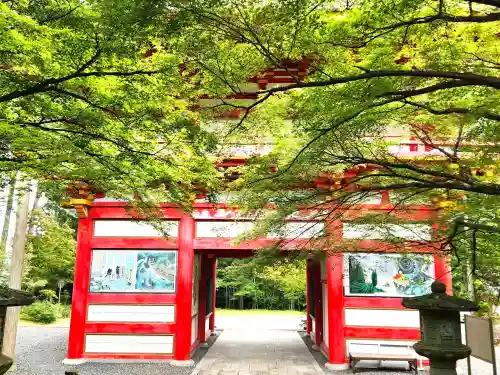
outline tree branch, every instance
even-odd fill
[[[0,103],[16,99],[21,97],[28,96],[53,90],[53,88],[59,84],[76,78],[95,77],[104,77],[108,76],[123,77],[127,77],[139,75],[153,75],[163,72],[159,70],[152,71],[136,70],[137,71],[123,72],[116,71],[114,72],[105,71],[101,72],[96,71],[94,72],[76,72],[67,76],[56,78],[47,79],[27,89],[15,91],[0,97]]]
[[[302,88],[321,87],[332,86],[345,83],[367,80],[374,78],[395,77],[411,77],[434,78],[443,78],[457,80],[461,83],[454,84],[450,83],[450,87],[456,87],[470,85],[484,86],[493,88],[500,89],[500,79],[492,76],[482,76],[471,73],[449,72],[410,70],[383,70],[379,71],[371,71],[358,75],[352,75],[325,80],[321,81],[303,82],[281,87],[275,87],[261,92],[268,93],[285,92],[293,89]],[[383,95],[403,95],[407,92],[389,92]],[[445,82],[437,85],[443,85],[448,82]]]
[[[476,3],[493,6],[494,7],[500,8],[500,0],[471,0],[472,3]]]
[[[443,182],[433,181],[426,183],[414,182],[398,183],[383,185],[369,185],[359,186],[358,189],[362,191],[374,191],[378,190],[381,191],[406,189],[448,189],[473,192],[489,195],[500,195],[500,185],[490,184],[478,184],[471,186],[450,182]]]
[[[80,5],[73,8],[71,8],[66,12],[59,15],[55,15],[39,21],[38,23],[41,25],[43,25],[49,22],[53,22],[54,21],[59,20],[69,15],[79,8],[82,5]]]
[[[99,105],[94,103],[82,95],[61,89],[57,88],[52,88],[50,91],[56,92],[65,95],[69,96],[78,100],[80,100],[86,103],[90,106],[94,108],[99,109],[105,112],[110,112],[110,109]]]
[[[454,81],[447,81],[417,89],[408,90],[400,91],[391,91],[380,94],[377,96],[379,97],[398,96],[402,98],[405,98],[427,94],[442,90],[460,87],[470,86],[475,85],[474,83],[462,81],[463,80],[458,80]]]
[[[465,108],[453,107],[447,108],[440,110],[433,108],[425,104],[420,103],[407,100],[404,100],[404,103],[423,109],[433,114],[439,115],[458,114],[462,114],[477,113],[479,117],[485,118],[493,120],[500,121],[500,114],[497,114],[490,111],[483,111],[478,108]]]
[[[456,225],[461,225],[475,230],[479,230],[487,232],[498,233],[500,233],[500,227],[476,223],[468,221],[467,221],[462,217],[459,218],[455,220]]]
[[[169,162],[168,160],[160,157],[156,153],[152,153],[145,151],[135,149],[126,143],[128,142],[120,140],[116,140],[99,133],[94,133],[86,131],[63,128],[57,128],[42,126],[46,124],[65,123],[75,125],[84,126],[83,124],[73,119],[65,118],[58,118],[54,119],[43,119],[38,122],[23,122],[18,124],[21,126],[28,126],[43,130],[41,131],[66,133],[78,135],[95,139],[110,143],[133,154],[140,154],[152,157],[162,161],[163,162]]]
[[[495,12],[484,15],[470,16],[469,15],[463,16],[459,16],[444,14],[438,14],[431,16],[416,18],[411,20],[398,23],[392,25],[379,28],[375,29],[378,31],[383,30],[395,30],[401,27],[431,23],[438,20],[450,22],[463,23],[475,23],[492,22],[500,20],[500,12]]]

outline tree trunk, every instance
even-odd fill
[[[28,189],[23,196],[18,201],[16,217],[16,223],[12,253],[9,286],[14,289],[21,289],[22,276],[23,270],[27,230],[30,207],[30,199],[32,195],[31,186],[28,184]],[[17,328],[19,317],[20,307],[8,307],[6,317],[4,331],[2,352],[10,358],[15,359],[15,355]]]
[[[475,295],[474,278],[471,267],[469,258],[464,263],[464,273],[465,283],[467,291],[468,297],[471,301],[475,301]]]
[[[41,190],[37,189],[38,185],[34,185],[36,190],[35,196],[31,210],[31,211],[37,209],[39,204],[40,198],[42,193]],[[33,221],[31,220],[28,221],[28,225],[27,234],[29,235],[33,235],[36,228],[34,228]]]
[[[9,189],[7,198],[5,215],[3,225],[2,231],[0,237],[0,252],[5,253],[7,244],[9,227],[10,221],[10,217],[12,212],[14,196],[15,191],[16,179],[16,174],[14,173],[8,178],[10,179],[9,184],[8,190]]]

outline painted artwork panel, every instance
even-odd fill
[[[177,251],[136,250],[93,250],[89,291],[93,293],[120,293],[124,292],[133,293],[175,293],[177,266]]]
[[[430,293],[430,287],[435,278],[434,269],[434,259],[432,255],[426,254],[391,254],[369,253],[344,253],[344,273],[345,277],[344,281],[345,295],[352,296],[366,296],[397,297],[418,296]]]
[[[193,264],[193,282],[192,305],[192,316],[196,315],[199,311],[199,287],[201,272],[201,254],[195,254]]]

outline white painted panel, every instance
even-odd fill
[[[205,331],[208,331],[210,328],[210,317],[208,317],[207,319],[206,317],[205,324]]]
[[[103,198],[96,198],[92,201],[95,203],[102,202],[118,202],[126,204],[128,202],[124,200],[119,198],[105,197],[101,197]],[[131,199],[134,196],[130,196]]]
[[[197,341],[198,337],[198,315],[192,317],[191,337],[191,345],[192,345]]]
[[[315,318],[313,317],[311,317],[311,332],[315,334],[316,332],[315,333],[316,325]]]
[[[382,194],[380,193],[370,193],[363,196],[353,195],[352,196],[345,199],[345,202],[346,206],[350,204],[350,205],[369,204],[374,204],[378,205],[381,204],[382,198]]]
[[[248,231],[253,229],[255,223],[248,221],[197,221],[196,224],[196,237],[215,238],[217,237],[234,238]]]
[[[259,91],[260,89],[259,85],[256,83],[252,83],[249,82],[245,83],[240,83],[238,86],[240,90],[240,91],[245,92],[254,93]]]
[[[276,87],[283,87],[291,85],[293,83],[268,83],[266,87],[266,89],[270,89]]]
[[[431,227],[426,224],[407,224],[403,225],[395,224],[381,224],[377,225],[367,224],[362,224],[343,222],[343,239],[381,239],[393,237],[417,241],[427,241],[431,239]]]
[[[163,228],[156,228],[149,223],[143,221],[133,220],[95,220],[94,229],[94,236],[99,237],[163,237],[165,234],[171,237],[177,237],[178,233],[178,221],[163,221],[162,224]]]
[[[107,335],[103,334],[98,335],[88,334],[85,337],[85,353],[96,353],[143,354],[171,354],[173,351],[173,336],[159,335],[119,335],[111,334]]]
[[[201,273],[201,254],[195,253],[193,264],[193,278],[192,284],[193,282],[192,301],[192,316],[197,315],[199,311],[199,305],[200,301],[199,288]]]
[[[412,310],[395,310],[373,309],[345,309],[345,322],[347,326],[359,326],[382,327],[396,327],[419,328],[419,312]]]
[[[321,280],[327,280],[326,263],[326,259],[324,258],[323,257],[320,261],[320,270]]]
[[[370,194],[358,200],[357,204],[381,204],[382,198],[382,194],[378,193],[374,193],[376,194]]]
[[[235,221],[250,221],[255,219],[259,215],[256,213],[248,213],[240,212],[235,209],[206,209],[198,208],[193,213],[193,217],[198,220],[201,219],[213,219],[223,221],[227,224],[231,223]]]
[[[297,239],[319,237],[323,232],[324,226],[324,222],[308,222],[305,221],[301,222],[287,222],[280,231],[279,236],[290,239],[297,238]]]
[[[88,305],[88,322],[158,322],[167,323],[175,321],[175,306],[169,305]]]
[[[328,311],[328,301],[327,284],[322,284],[322,294],[323,302],[322,300],[323,320],[323,341],[326,347],[328,347],[329,341],[329,332]]]

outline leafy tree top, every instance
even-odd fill
[[[189,110],[194,90],[193,85],[184,79],[179,69],[183,58],[170,52],[166,42],[160,43],[149,18],[139,2],[133,6],[132,2],[96,1],[91,2],[46,0],[42,1],[9,1],[0,3],[1,30],[0,48],[0,174],[20,169],[31,177],[52,181],[61,188],[76,180],[86,180],[110,195],[121,196],[140,192],[144,198],[156,198],[166,201],[187,201],[197,182],[203,180],[210,187],[214,173],[205,155],[214,148],[214,137],[200,126],[197,114]]]

